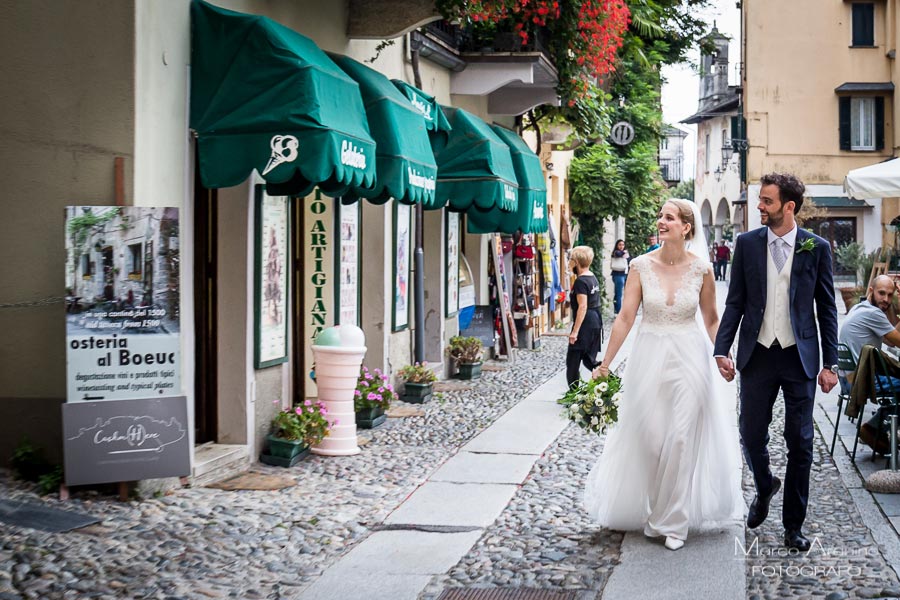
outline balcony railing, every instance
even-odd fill
[[[659,161],[660,170],[664,181],[669,182],[677,182],[681,181],[683,172],[683,158],[660,158]]]

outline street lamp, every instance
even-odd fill
[[[721,149],[722,163],[721,170],[724,171],[726,170],[734,153],[738,151],[732,146],[732,141],[726,138],[723,142],[723,145]]]

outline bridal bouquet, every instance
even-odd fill
[[[618,414],[618,404],[622,396],[621,387],[621,379],[615,375],[611,374],[606,377],[588,380],[583,380],[570,388],[557,402],[565,407],[564,413],[566,417],[587,431],[598,434],[606,431],[607,426],[617,422]]]

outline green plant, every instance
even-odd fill
[[[405,366],[398,370],[397,374],[400,379],[407,383],[414,383],[419,384],[432,383],[437,380],[437,375],[428,366],[427,361],[422,363],[416,362],[414,364]]]
[[[446,350],[449,357],[457,363],[473,364],[481,361],[483,354],[483,345],[480,339],[473,337],[455,336],[450,339],[450,343]]]
[[[571,387],[556,403],[565,407],[564,415],[580,427],[590,432],[601,433],[605,432],[608,425],[616,423],[618,418],[618,405],[621,399],[621,379],[615,375],[611,374],[606,377],[588,380],[582,380]]]
[[[863,245],[857,242],[850,242],[835,247],[835,257],[837,262],[844,267],[854,272],[857,287],[863,287],[865,284],[864,279],[866,275],[863,271],[863,266],[867,258]]]
[[[33,482],[39,481],[40,477],[53,470],[53,466],[45,456],[43,448],[38,446],[33,445],[28,437],[23,437],[14,449],[10,462],[10,466],[17,477],[23,480]]]
[[[46,495],[58,490],[63,479],[63,469],[61,465],[57,465],[52,468],[52,470],[40,476],[38,480],[41,495]]]
[[[320,401],[305,400],[305,402],[279,412],[272,421],[273,436],[290,441],[301,441],[310,446],[320,443],[330,432],[330,428],[339,424],[338,418],[330,422],[327,418],[328,411],[324,403]]]
[[[364,365],[361,369],[356,390],[354,392],[354,407],[355,411],[373,408],[381,408],[386,411],[396,396],[394,389],[385,379],[380,369],[374,369],[370,372]]]

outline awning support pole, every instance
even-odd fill
[[[424,252],[423,248],[424,238],[424,211],[422,201],[415,204],[415,213],[414,288],[414,361],[420,363],[425,362],[425,311],[424,288]],[[415,86],[420,89],[422,85],[419,67],[419,52],[417,47],[412,46],[410,53]]]

